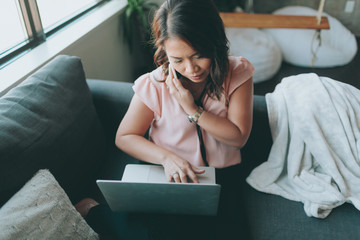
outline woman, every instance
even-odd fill
[[[198,181],[196,175],[204,172],[195,166],[209,165],[219,169],[239,164],[241,160],[240,149],[246,142],[249,136],[252,124],[252,108],[253,86],[252,79],[253,67],[245,58],[228,56],[228,43],[224,30],[223,24],[215,6],[208,0],[169,0],[164,3],[157,12],[153,22],[153,33],[157,50],[154,57],[155,63],[160,66],[152,72],[144,75],[135,81],[134,89],[135,93],[128,110],[119,127],[116,136],[116,145],[122,150],[138,159],[163,166],[168,180],[177,182]],[[150,138],[146,140],[143,136],[150,126]],[[200,128],[199,135],[196,128]]]
[[[119,126],[116,136],[116,145],[122,150],[138,159],[163,166],[168,181],[183,182],[198,182],[197,175],[204,173],[197,166],[209,165],[215,167],[217,182],[222,186],[218,218],[167,216],[151,219],[153,236],[157,232],[155,239],[167,239],[169,233],[180,238],[208,239],[213,238],[218,234],[220,239],[230,239],[235,235],[247,240],[244,213],[241,208],[241,179],[238,179],[241,159],[240,150],[245,144],[250,134],[252,123],[252,110],[253,88],[252,75],[254,71],[253,66],[243,57],[228,57],[228,43],[224,30],[223,23],[213,2],[209,0],[169,0],[164,2],[155,15],[153,22],[154,43],[157,48],[154,58],[155,62],[159,67],[152,72],[144,75],[137,79],[133,88],[135,93],[128,110]],[[150,128],[149,139],[144,138],[145,133]]]
[[[214,4],[209,0],[166,0],[155,14],[153,25],[154,42],[157,49],[154,59],[159,68],[150,73],[145,74],[136,80],[133,88],[135,92],[127,112],[119,126],[116,136],[116,144],[120,149],[138,159],[163,166],[168,181],[183,182],[198,182],[197,175],[204,173],[197,166],[209,165],[215,167],[217,183],[222,185],[218,217],[152,215],[147,217],[152,239],[231,239],[235,233],[238,240],[241,236],[246,240],[244,215],[241,209],[241,181],[238,177],[240,169],[238,165],[241,161],[240,150],[245,144],[249,136],[252,125],[252,109],[253,87],[252,76],[254,69],[246,59],[241,57],[228,57],[228,44],[222,21]],[[149,139],[143,137],[150,126]],[[86,201],[78,206],[88,206]],[[99,214],[92,214],[96,220]],[[87,214],[87,208],[83,215]]]

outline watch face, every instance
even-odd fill
[[[187,117],[188,117],[189,122],[194,123],[194,119],[193,116],[188,115]]]

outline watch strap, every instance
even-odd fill
[[[197,110],[194,115],[188,115],[188,118],[191,123],[193,123],[197,124],[198,120],[202,114],[204,110],[203,109],[201,106],[198,106]]]

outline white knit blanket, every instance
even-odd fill
[[[302,74],[285,78],[278,84],[273,93],[266,94],[266,98],[273,143],[268,160],[253,170],[247,179],[248,183],[257,190],[268,193],[279,195],[291,200],[303,202],[306,215],[321,218],[327,217],[334,208],[346,202],[352,203],[356,208],[360,210],[360,162],[359,158],[360,142],[360,91],[350,85],[311,73],[309,74]]]

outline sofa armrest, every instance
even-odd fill
[[[104,133],[106,137],[107,147],[107,155],[102,158],[103,166],[98,175],[98,179],[121,180],[125,166],[130,163],[138,163],[140,161],[125,153],[115,146],[115,137],[117,129],[129,106],[131,100],[134,93],[132,87],[134,83],[88,79],[87,82],[92,95],[95,108],[103,128]]]
[[[87,82],[91,92],[96,110],[103,127],[106,135],[106,139],[111,142],[112,145],[115,141],[115,135],[118,127],[121,121],[127,110],[131,100],[134,93],[132,87],[134,83],[124,82],[117,82],[113,81],[101,80],[88,79]]]

